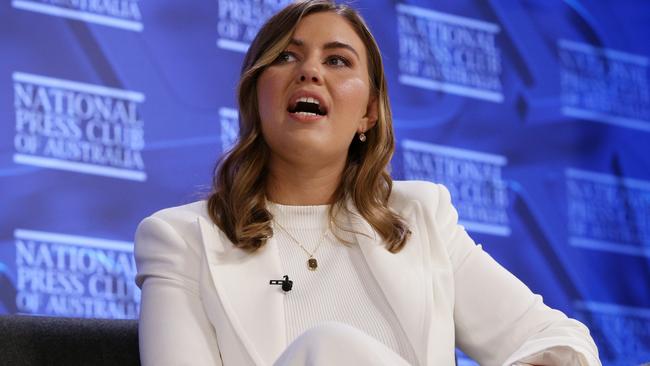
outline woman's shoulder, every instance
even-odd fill
[[[199,218],[210,220],[207,210],[207,202],[203,200],[182,205],[165,208],[155,212],[141,221],[136,232],[136,240],[142,232],[169,230],[183,236],[194,236],[197,231],[197,227]]]
[[[191,221],[196,223],[197,217],[208,218],[207,205],[207,200],[201,200],[186,204],[162,209],[157,211],[148,217],[160,219],[169,223],[178,223]]]
[[[141,286],[146,277],[151,276],[169,277],[178,275],[181,279],[198,278],[197,270],[201,251],[201,237],[198,225],[199,217],[207,216],[206,201],[198,201],[192,203],[160,210],[142,220],[138,226],[135,235],[134,255],[136,260],[138,271],[136,278],[136,285]]]
[[[437,206],[438,202],[445,199],[449,196],[449,192],[443,185],[427,181],[411,180],[404,181],[393,181],[393,187],[390,199],[394,204],[405,203],[409,203],[413,201],[417,201],[428,206]]]

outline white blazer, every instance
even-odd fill
[[[406,220],[412,234],[404,248],[396,255],[387,251],[381,238],[359,214],[350,200],[347,204],[360,249],[405,332],[421,365],[453,365],[456,345],[482,365],[511,365],[525,362],[552,365],[600,365],[597,349],[585,326],[548,307],[520,281],[497,263],[477,245],[457,223],[457,215],[445,187],[426,182],[395,182],[388,205]],[[135,283],[142,288],[140,323],[140,352],[143,365],[223,365],[228,366],[271,365],[287,346],[283,294],[268,282],[283,276],[277,245],[273,239],[252,255],[238,249],[208,217],[205,200],[186,205],[162,210],[143,220],[136,232],[135,254],[138,271]]]

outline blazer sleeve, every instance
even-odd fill
[[[458,224],[458,215],[451,203],[449,191],[443,185],[438,185],[438,206],[435,214],[438,234],[446,247],[454,273],[454,319],[456,330],[456,342],[460,349],[482,365],[578,365],[593,366],[600,365],[597,349],[587,329],[583,324],[544,304],[541,296],[532,293],[529,288],[499,264],[471,239],[463,227]]]
[[[143,220],[138,227],[135,238],[135,255],[137,270],[136,283],[142,291],[139,325],[139,337],[140,357],[143,365],[222,365],[215,332],[204,310],[199,293],[200,252],[194,247],[167,221],[154,215]]]

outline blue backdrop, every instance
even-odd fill
[[[392,164],[395,179],[423,179],[447,184],[464,226],[492,255],[544,297],[547,303],[588,324],[606,365],[636,365],[650,360],[650,47],[650,3],[646,1],[517,0],[394,1],[358,0],[353,3],[365,16],[383,51],[399,144]],[[199,199],[208,191],[214,162],[237,136],[237,115],[234,94],[243,55],[261,23],[287,0],[134,1],[11,0],[0,5],[0,312],[110,318],[136,318],[140,295],[133,283],[132,237],[138,221],[158,209]]]

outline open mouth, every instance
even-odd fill
[[[293,113],[308,116],[324,116],[327,114],[327,110],[320,103],[317,99],[309,97],[300,97],[294,104],[289,106],[287,110],[289,113]]]

